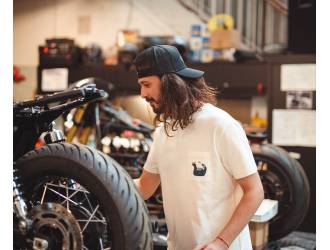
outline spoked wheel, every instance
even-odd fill
[[[37,238],[46,243],[51,250],[64,249],[82,249],[86,250],[125,249],[152,249],[152,243],[151,226],[149,222],[146,207],[136,188],[128,175],[120,165],[104,154],[86,146],[63,143],[59,143],[45,146],[30,152],[17,161],[16,166],[24,188],[24,196],[28,204],[28,216],[32,223],[32,240]]]
[[[277,200],[279,205],[278,214],[270,221],[269,234],[269,239],[274,240],[278,239],[288,234],[297,228],[302,222],[306,215],[309,206],[310,192],[310,188],[308,180],[304,170],[298,161],[289,156],[289,154],[283,149],[270,144],[263,144],[252,147],[253,154],[257,165],[259,174],[264,188],[265,198],[275,200]]]

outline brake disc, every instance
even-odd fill
[[[44,203],[40,205],[33,208],[30,213],[30,217],[32,221],[32,228],[34,236],[47,241],[48,245],[48,249],[75,250],[82,249],[83,243],[83,238],[79,224],[74,217],[71,212],[61,205],[56,203]]]

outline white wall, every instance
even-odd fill
[[[32,65],[36,66],[38,63],[38,46],[44,44],[46,38],[59,37],[64,37],[73,38],[77,44],[84,46],[89,43],[94,42],[100,44],[105,51],[114,45],[118,30],[126,28],[138,29],[141,35],[180,35],[188,38],[191,24],[201,22],[196,16],[188,11],[175,0],[14,0],[14,64],[21,65]],[[90,29],[82,33],[79,24],[81,19],[90,20]]]
[[[18,83],[14,83],[13,86],[13,97],[15,101],[20,101],[33,99],[37,91],[37,70],[35,66],[24,66],[19,68],[21,73],[25,78],[25,80]]]

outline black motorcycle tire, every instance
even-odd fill
[[[310,198],[310,186],[305,171],[299,162],[290,156],[286,150],[271,144],[261,144],[254,147],[252,145],[252,151],[257,164],[260,177],[263,184],[265,194],[265,198],[277,200],[279,201],[278,208],[278,214],[270,221],[269,230],[269,241],[280,239],[298,228],[303,221],[308,211]],[[267,163],[267,169],[260,169],[260,165],[258,166],[260,162]],[[276,191],[281,194],[281,199],[277,199],[276,194],[270,190]],[[285,190],[281,190],[281,186],[285,188]]]
[[[93,194],[104,209],[106,218],[110,225],[111,231],[112,244],[111,249],[120,250],[145,249],[152,250],[152,238],[151,227],[146,206],[130,177],[120,165],[108,156],[92,148],[80,144],[58,143],[53,143],[29,152],[22,157],[17,161],[16,166],[20,175],[27,199],[37,180],[46,176],[60,176],[74,179],[89,190]]]

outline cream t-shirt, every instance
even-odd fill
[[[165,133],[163,126],[158,127],[154,134],[154,141],[144,167],[147,172],[160,174],[165,216],[168,229],[168,250],[191,250],[199,244],[212,242],[229,220],[242,196],[242,190],[235,180],[257,172],[256,165],[245,133],[241,125],[226,112],[210,104],[204,104],[201,109],[193,115],[193,122],[183,130],[179,128],[177,131],[169,131],[173,137],[168,137]],[[247,225],[231,244],[229,250],[252,250],[248,226]]]

